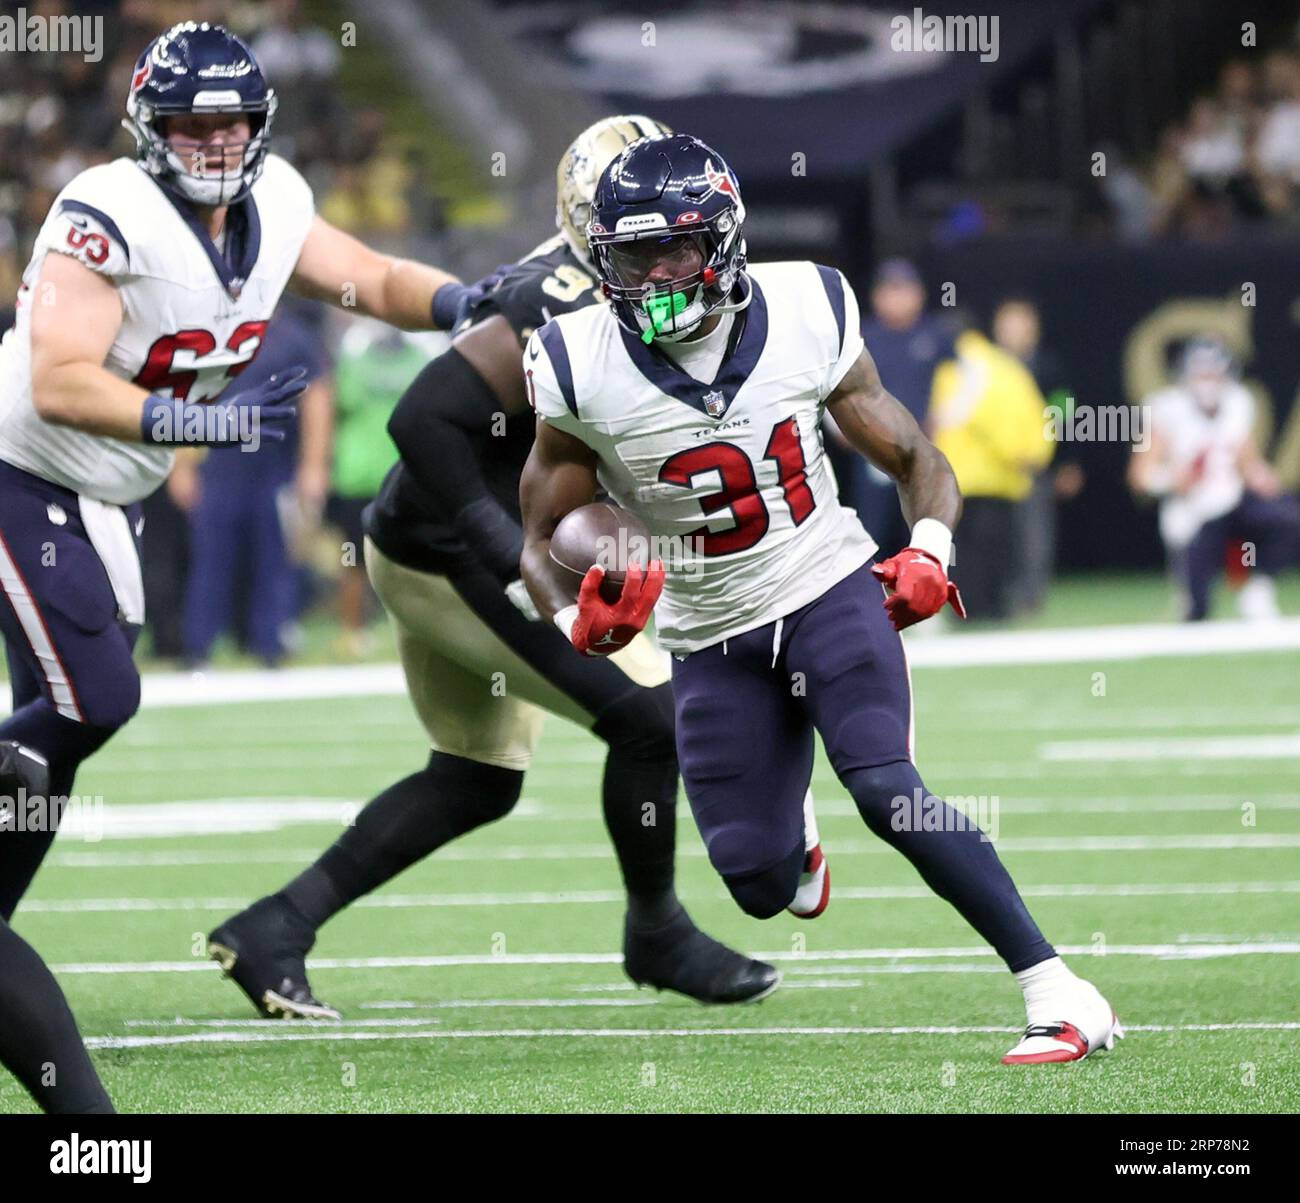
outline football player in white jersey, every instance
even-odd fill
[[[70,795],[77,766],[134,715],[141,691],[131,652],[143,618],[138,503],[166,479],[177,444],[255,449],[262,438],[283,439],[301,373],[242,390],[236,377],[256,354],[277,301],[286,287],[406,328],[449,328],[470,290],[438,269],[380,254],[315,216],[310,188],[289,164],[268,152],[276,100],[246,44],[221,27],[186,22],[155,38],[136,63],[126,106],[138,154],[81,172],[59,193],[39,234],[19,292],[16,323],[0,345],[0,619],[8,656],[15,709],[0,725],[0,797],[39,782],[53,798]],[[48,1109],[96,1107],[106,1102],[101,1089],[46,1088],[29,1071],[31,1047],[47,1034],[0,1018],[0,1055]],[[43,831],[8,831],[0,841],[0,920],[10,918],[54,835],[52,822]],[[70,1065],[73,1051],[44,1058]]]
[[[1024,990],[1029,1027],[1005,1062],[1073,1061],[1114,1043],[1120,1025],[1098,990],[1069,971],[1034,923],[990,842],[959,812],[927,792],[913,764],[910,683],[899,630],[961,601],[946,576],[961,500],[952,470],[905,409],[884,389],[861,339],[854,293],[838,271],[805,262],[747,265],[739,185],[719,154],[694,137],[678,134],[633,142],[606,170],[598,186],[587,233],[608,304],[557,316],[530,339],[523,361],[539,428],[520,486],[524,528],[523,577],[540,611],[553,619],[582,655],[606,654],[627,644],[656,606],[659,641],[672,653],[678,758],[690,803],[711,861],[744,911],[763,919],[787,906],[804,864],[803,799],[818,731],[832,765],[872,830],[899,850],[1002,956]],[[622,596],[612,604],[601,597],[602,566],[592,566],[576,597],[548,553],[551,536],[564,515],[591,501],[598,485],[647,524],[661,560],[627,564]],[[854,446],[895,479],[913,528],[909,547],[881,565],[869,564],[876,546],[852,512],[839,506],[820,434],[825,409]]]
[[[1255,402],[1248,389],[1235,378],[1232,356],[1222,343],[1205,337],[1192,340],[1182,353],[1177,381],[1144,400],[1151,428],[1149,445],[1136,448],[1130,464],[1129,482],[1141,494],[1159,500],[1159,525],[1171,568],[1181,590],[1183,617],[1194,622],[1208,617],[1213,584],[1222,573],[1230,540],[1254,543],[1257,560],[1238,597],[1241,614],[1247,619],[1266,620],[1278,617],[1275,576],[1295,562],[1300,550],[1300,501],[1284,493],[1275,471],[1261,453],[1255,435]]]

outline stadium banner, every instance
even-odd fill
[[[1300,246],[1293,241],[1234,242],[1228,246],[1175,243],[1136,246],[1070,243],[1035,244],[1002,239],[931,251],[920,262],[933,301],[947,300],[966,321],[986,329],[995,307],[1005,296],[1026,295],[1038,303],[1043,319],[1043,343],[1061,357],[1078,411],[1104,416],[1099,407],[1132,406],[1168,382],[1174,358],[1186,339],[1203,334],[1217,336],[1231,348],[1257,401],[1259,440],[1290,490],[1300,490],[1300,358]],[[1162,560],[1153,507],[1136,504],[1124,481],[1130,446],[1114,423],[1096,420],[1088,431],[1078,422],[1069,452],[1087,473],[1085,490],[1061,510],[1058,561],[1062,570],[1147,567]]]
[[[940,0],[892,6],[815,4],[778,0],[740,6],[715,0],[671,1],[646,10],[637,5],[561,3],[514,6],[511,27],[519,44],[551,58],[577,87],[616,111],[649,113],[722,149],[744,185],[807,175],[823,183],[859,181],[871,164],[924,131],[1010,71],[1064,27],[1098,7],[1104,0],[1056,0],[1050,5],[1013,0],[981,4],[976,12],[965,0]],[[701,63],[700,47],[709,48],[707,65]]]

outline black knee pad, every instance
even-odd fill
[[[471,809],[476,827],[503,818],[513,810],[521,795],[524,777],[524,772],[435,751],[421,774],[426,780],[429,798],[455,797],[463,808]]]
[[[671,686],[666,683],[652,688],[637,687],[603,710],[592,731],[611,747],[640,759],[658,762],[671,761],[676,762],[674,710]]]
[[[723,874],[723,879],[736,902],[747,914],[760,919],[771,918],[785,909],[794,897],[807,852],[800,843],[781,862],[759,873],[729,876]]]

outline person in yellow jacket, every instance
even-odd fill
[[[954,573],[971,619],[1002,619],[1012,612],[1010,586],[1016,575],[1010,559],[1017,555],[1015,509],[1030,493],[1035,475],[1051,460],[1055,448],[1045,400],[1031,373],[1017,359],[972,329],[956,339],[957,357],[938,366],[934,374],[928,422],[933,441],[950,461],[964,498],[960,550]]]

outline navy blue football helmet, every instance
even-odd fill
[[[736,178],[720,155],[699,139],[683,133],[644,138],[632,143],[606,168],[598,182],[587,229],[589,247],[606,296],[622,326],[648,343],[656,339],[675,341],[693,332],[710,312],[742,309],[753,291],[745,271],[744,208]],[[646,277],[657,263],[671,268],[675,259],[683,264],[683,275],[652,280]]]
[[[245,196],[263,170],[277,100],[247,44],[223,27],[190,21],[177,24],[152,41],[137,61],[127,101],[128,118],[122,123],[136,138],[138,158],[163,185],[195,204],[213,206],[233,203]],[[179,114],[247,113],[252,130],[237,170],[216,170],[203,163],[199,170],[169,145],[161,127],[162,119]]]

